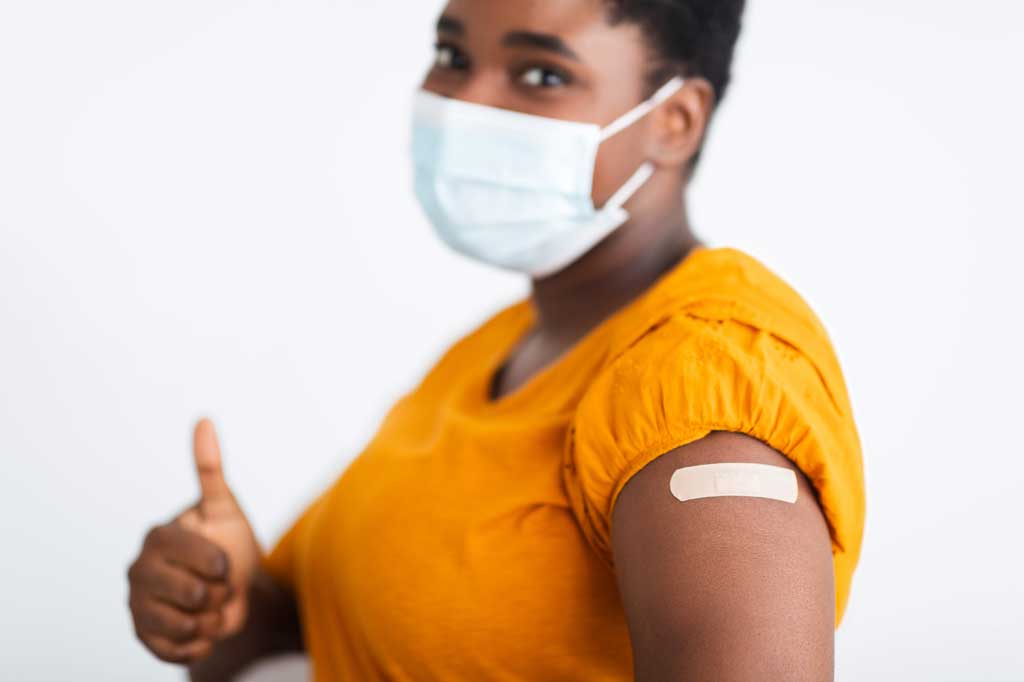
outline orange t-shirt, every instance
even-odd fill
[[[609,525],[615,500],[628,478],[659,455],[718,430],[744,431],[792,458],[815,487],[831,532],[836,586],[836,626],[842,618],[861,545],[865,508],[861,449],[842,373],[823,325],[799,295],[757,259],[733,247],[698,247],[623,308],[602,322],[554,362],[496,401],[489,398],[491,378],[536,321],[529,297],[503,308],[449,348],[421,381],[389,410],[368,446],[298,519],[264,560],[268,571],[297,594],[307,651],[317,680],[626,680],[633,676],[631,644],[614,574]]]

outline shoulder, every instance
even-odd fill
[[[601,380],[614,382],[619,388],[644,366],[658,371],[685,356],[692,374],[694,362],[703,366],[716,361],[727,365],[758,363],[768,365],[783,360],[799,360],[813,372],[827,393],[829,401],[838,412],[849,412],[845,381],[832,340],[820,317],[803,296],[772,267],[745,251],[733,246],[701,249],[655,286],[639,307],[639,313],[624,316],[602,372],[594,376],[594,388],[601,391]],[[791,383],[796,377],[787,376]]]
[[[832,430],[846,439],[852,436],[852,415],[843,375],[829,337],[817,315],[796,291],[759,261],[737,249],[725,248],[708,251],[663,290],[648,316],[616,350],[584,391],[576,410],[571,441],[583,448],[615,451],[604,457],[634,459],[689,442],[714,430],[738,431],[754,436],[792,456],[791,446],[801,430],[813,426],[820,435]]]
[[[806,297],[779,268],[745,250],[734,247],[721,247],[707,250],[699,271],[694,273],[694,279],[704,280],[702,300],[696,302],[700,308],[711,309],[716,304],[733,302],[735,309],[754,316],[765,324],[784,324],[788,321],[797,321],[816,333],[827,335],[821,319]]]
[[[805,419],[820,419],[832,412],[830,392],[813,360],[785,338],[760,325],[730,317],[718,319],[680,310],[637,339],[629,348],[604,368],[588,387],[576,409],[572,437],[575,446],[614,469],[624,465],[626,478],[654,456],[718,430],[746,433],[783,449],[794,435],[798,413]],[[610,492],[613,500],[624,480]]]
[[[744,434],[715,431],[693,442],[662,454],[633,476],[624,489],[615,510],[612,533],[617,577],[628,619],[638,673],[645,679],[667,679],[672,676],[699,679],[826,679],[831,674],[835,592],[829,530],[811,484],[788,457],[760,441]],[[698,465],[737,462],[767,465],[794,471],[799,491],[795,503],[759,497],[731,496],[698,498],[681,501],[669,492],[673,472]]]
[[[802,499],[817,499],[833,537],[842,600],[859,553],[864,519],[864,482],[860,444],[841,370],[823,325],[801,296],[769,269],[742,252],[708,253],[678,280],[648,322],[617,350],[588,386],[577,405],[566,440],[564,476],[571,500],[589,541],[609,564],[613,564],[612,514],[628,482],[649,466],[668,467],[681,460],[701,459],[704,453],[738,452],[795,469],[815,493]]]
[[[828,394],[829,400],[838,412],[850,413],[846,384],[834,342],[822,318],[804,295],[773,267],[744,250],[732,247],[723,247],[709,252],[701,267],[684,286],[694,286],[694,282],[700,281],[698,297],[685,297],[686,304],[671,311],[674,316],[681,314],[711,322],[730,322],[743,325],[756,336],[778,347],[788,347],[782,354],[791,357],[801,356],[812,368]]]

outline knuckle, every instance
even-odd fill
[[[195,618],[187,617],[179,624],[178,633],[182,638],[190,638],[196,636],[199,631],[199,621]]]
[[[157,637],[148,635],[140,635],[139,639],[146,648],[155,656],[161,660],[166,660],[165,656],[168,652],[166,643],[161,640]]]
[[[163,534],[163,526],[154,526],[148,530],[144,538],[144,546],[151,546],[159,542]]]
[[[184,617],[179,620],[177,619],[170,621],[162,621],[162,628],[169,638],[177,642],[186,642],[196,633],[197,629],[195,619],[190,617]]]
[[[222,585],[215,585],[210,587],[207,596],[207,606],[218,607],[224,604],[227,600],[226,587]]]
[[[179,641],[185,641],[194,635],[197,630],[197,620],[193,617],[184,615],[170,623],[164,624],[169,634]]]
[[[147,562],[147,558],[145,554],[141,554],[127,567],[126,575],[129,583],[138,583],[145,577]]]
[[[221,549],[215,549],[209,556],[207,560],[207,569],[211,575],[222,577],[227,575],[228,571],[228,557]]]
[[[158,632],[160,629],[160,619],[150,610],[144,609],[140,611],[138,619],[140,621],[142,629],[149,632]]]
[[[162,646],[155,652],[161,660],[170,663],[188,663],[188,658],[182,654],[181,650],[177,647],[171,646]]]
[[[223,621],[220,611],[212,611],[202,614],[197,620],[197,636],[215,636],[219,631]]]
[[[212,653],[213,647],[213,643],[209,641],[203,640],[193,653],[193,660],[199,660],[207,657]]]
[[[179,663],[191,663],[205,656],[209,647],[205,641],[197,641],[184,644],[175,645],[169,649],[168,654],[172,662]]]
[[[209,592],[205,584],[199,581],[195,581],[184,588],[183,601],[189,607],[197,609],[203,606],[208,598]]]
[[[140,557],[128,568],[127,575],[129,587],[129,593],[143,593],[152,576],[152,566],[148,557]]]
[[[165,650],[159,641],[149,636],[144,635],[140,635],[139,638],[142,644],[155,656],[161,660],[165,660],[164,658]]]
[[[197,630],[197,623],[195,618],[184,614],[180,614],[168,611],[162,612],[155,609],[143,611],[144,628],[148,631],[159,633],[177,642],[187,641]]]

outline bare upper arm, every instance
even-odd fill
[[[830,534],[811,485],[791,460],[759,440],[740,433],[716,431],[699,440],[659,456],[627,481],[616,501],[612,519],[612,542],[618,582],[629,624],[638,682],[681,680],[752,681],[757,680],[832,681],[835,601]],[[719,462],[750,462],[787,467],[797,472],[798,496],[795,503],[752,497],[719,497],[680,501],[670,493],[669,480],[678,467]]]

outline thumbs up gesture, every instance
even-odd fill
[[[195,425],[193,450],[200,491],[199,500],[168,523],[154,527],[147,534],[140,553],[128,570],[130,590],[129,604],[137,636],[159,658],[169,662],[188,663],[206,657],[218,641],[238,632],[244,626],[248,612],[249,589],[258,566],[261,550],[249,522],[224,478],[220,448],[212,422],[204,418]]]

